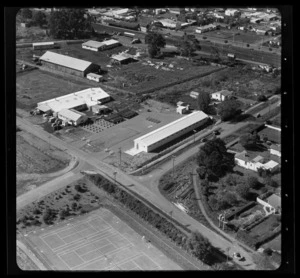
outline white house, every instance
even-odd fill
[[[272,144],[270,147],[270,149],[269,149],[271,154],[281,157],[281,145],[276,145]]]
[[[222,90],[211,94],[211,98],[219,101],[223,101],[228,99],[233,93],[233,92],[226,90]]]
[[[235,155],[235,161],[238,166],[257,172],[258,170],[258,168],[263,168],[261,169],[269,170],[272,172],[278,169],[279,165],[280,164],[276,162],[272,160],[271,160],[266,163],[262,163],[264,162],[264,158],[262,156],[258,156],[252,159],[250,157],[246,151],[244,149],[244,151]]]
[[[276,213],[281,213],[281,197],[275,194],[272,194],[272,195],[265,199],[264,200],[257,197],[257,202],[264,206],[265,210],[268,211],[268,214]]]

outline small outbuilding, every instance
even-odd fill
[[[103,76],[101,75],[99,75],[94,73],[90,73],[86,75],[87,79],[94,81],[99,82],[103,80]]]

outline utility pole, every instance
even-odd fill
[[[121,155],[122,151],[121,153],[121,147],[119,147],[119,153],[120,157],[119,166],[121,169]]]
[[[115,171],[113,172],[114,178],[114,182],[116,185],[116,176],[117,172]]]

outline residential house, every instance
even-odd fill
[[[253,158],[244,150],[245,151],[240,152],[235,155],[235,161],[238,166],[257,172],[259,168],[266,169],[264,170],[269,170],[272,172],[276,171],[279,167],[279,163],[275,162],[276,161],[271,160],[266,163],[264,163],[264,158],[261,156],[257,156]]]
[[[219,101],[223,101],[229,99],[230,97],[231,95],[232,97],[233,92],[226,90],[222,90],[218,92],[216,92],[211,94],[211,98]]]

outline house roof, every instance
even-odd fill
[[[82,46],[86,46],[96,48],[98,48],[104,45],[104,44],[105,43],[96,41],[90,40],[82,44]]]
[[[259,162],[263,160],[264,158],[261,156],[260,155],[256,156],[253,160],[252,158],[252,161],[257,162]]]
[[[59,116],[60,115],[71,120],[76,121],[81,117],[83,116],[82,113],[78,113],[77,111],[75,112],[74,110],[64,109],[59,112]]]
[[[266,199],[266,200],[271,206],[275,208],[280,207],[281,207],[281,197],[275,194],[273,194]]]
[[[131,55],[124,53],[120,53],[122,54],[117,54],[112,56],[111,58],[118,61],[122,61],[133,58]]]
[[[186,116],[172,122],[140,137],[135,139],[134,141],[138,140],[145,144],[145,145],[149,146],[156,143],[169,136],[202,120],[209,117],[204,112],[200,111],[196,111]]]
[[[105,43],[103,44],[107,45],[119,44],[119,41],[117,40],[111,39],[109,40],[104,41],[101,43]]]
[[[40,57],[40,60],[52,63],[70,68],[80,71],[84,71],[93,63],[83,60],[64,55],[49,51],[47,51],[44,55]]]
[[[263,167],[266,169],[272,169],[278,165],[280,164],[272,160],[268,161],[267,163],[263,164]]]

